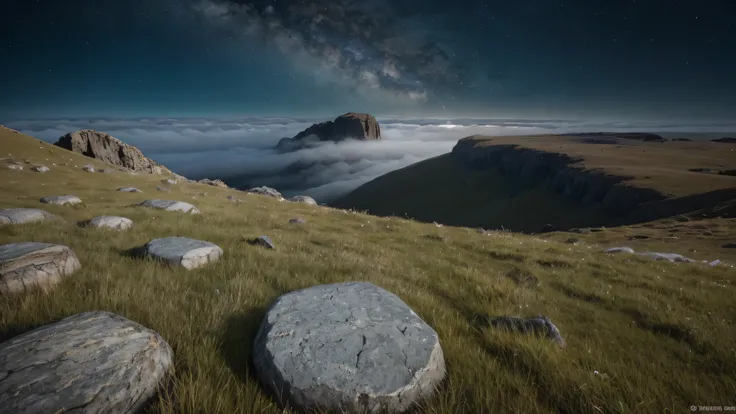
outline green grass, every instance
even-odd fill
[[[603,255],[601,246],[590,243],[575,245],[497,231],[486,236],[468,228],[432,225],[394,217],[382,218],[341,210],[281,202],[269,198],[196,184],[176,184],[170,194],[155,191],[162,177],[122,173],[87,173],[73,166],[97,162],[27,137],[0,130],[0,157],[44,163],[53,170],[45,174],[0,168],[0,208],[19,207],[43,208],[64,217],[66,221],[0,227],[0,242],[38,241],[70,245],[84,268],[66,279],[49,294],[33,293],[0,297],[0,341],[77,312],[108,309],[158,331],[174,348],[175,368],[170,388],[160,394],[151,411],[159,413],[282,413],[251,372],[251,345],[266,308],[282,293],[318,284],[348,281],[369,281],[398,295],[439,333],[449,373],[436,395],[416,409],[423,413],[588,412],[684,412],[691,405],[736,405],[736,326],[735,281],[733,268],[656,262],[637,257]],[[126,252],[158,237],[185,236],[220,244],[225,253],[220,261],[189,272],[129,256]],[[548,341],[498,332],[486,327],[486,317],[497,315],[549,315],[569,344],[564,350]],[[104,214],[130,217],[136,226],[122,233],[80,228],[75,222]],[[203,214],[185,215],[130,206],[148,198],[169,198],[194,203]],[[79,207],[48,206],[37,202],[41,196],[75,194],[85,202]],[[276,242],[276,251],[247,245],[245,239],[266,234]],[[115,188],[136,185],[144,194],[116,193]],[[304,217],[309,223],[294,226],[287,223],[293,217]],[[226,195],[237,195],[244,203],[229,202]]]

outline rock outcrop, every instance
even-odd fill
[[[437,333],[397,296],[366,281],[315,286],[283,295],[271,306],[262,322],[253,347],[253,359],[256,370],[263,384],[271,389],[282,404],[289,402],[292,406],[305,411],[315,409],[329,412],[390,413],[403,412],[419,400],[432,394],[446,374],[444,356]]]
[[[82,203],[82,200],[78,197],[74,195],[60,195],[58,196],[50,196],[41,198],[40,202],[48,204],[63,205],[73,205]]]
[[[157,391],[173,364],[173,351],[167,342],[157,333],[121,316],[103,311],[79,313],[54,323],[39,327],[0,344],[0,413],[56,413],[67,412],[108,414],[113,413],[134,413],[142,411]]]
[[[92,130],[81,130],[63,135],[54,145],[76,152],[112,165],[121,166],[128,170],[142,172],[157,174],[172,174],[167,168],[144,156],[139,149],[105,133]]]
[[[0,246],[0,293],[10,293],[25,292],[35,288],[39,288],[45,291],[57,284],[65,277],[80,269],[81,265],[73,251],[68,246],[34,242],[22,242]]]
[[[312,125],[292,138],[284,138],[279,141],[276,148],[283,152],[291,151],[309,146],[311,144],[323,141],[331,141],[335,142],[350,138],[361,140],[381,140],[380,127],[376,119],[371,115],[364,113],[354,113],[350,112],[338,117],[333,121],[329,121]]]
[[[284,199],[280,192],[270,187],[263,186],[259,187],[255,187],[246,191],[250,193],[267,196],[275,198],[282,200]]]
[[[222,188],[229,188],[227,184],[221,180],[217,179],[212,180],[207,178],[205,178],[198,181],[197,182],[197,183],[202,184],[209,185]]]

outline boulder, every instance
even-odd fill
[[[144,156],[140,150],[133,146],[127,144],[108,134],[92,130],[81,130],[63,135],[54,145],[76,152],[112,165],[120,166],[127,170],[157,174],[170,174],[169,170],[152,160]]]
[[[640,255],[644,256],[649,257],[655,260],[664,260],[672,262],[693,262],[695,261],[679,254],[671,253],[648,252],[640,253]]]
[[[248,190],[246,191],[250,193],[257,194],[272,197],[279,199],[283,199],[283,197],[280,192],[272,188],[264,186],[260,186],[262,187],[255,187]]]
[[[157,333],[121,316],[103,311],[97,311],[77,314],[37,328],[12,338],[0,344],[0,413],[52,413],[71,412],[92,414],[131,413],[143,411],[151,397],[153,397],[172,366],[173,352],[168,343]]]
[[[43,173],[46,172],[50,171],[51,170],[47,167],[42,165],[38,166],[36,166],[32,167],[32,170]]]
[[[95,170],[93,166],[89,165],[86,165],[82,167],[83,170],[87,172],[95,172]]]
[[[711,139],[712,142],[723,143],[736,143],[736,137],[723,137],[721,138],[715,139]]]
[[[130,219],[124,217],[114,216],[100,216],[92,218],[85,224],[89,227],[100,228],[104,228],[118,230],[126,230],[132,227],[133,223]]]
[[[275,246],[272,240],[267,236],[260,236],[256,238],[249,241],[250,244],[260,246],[271,249],[275,249]]]
[[[290,199],[291,202],[302,203],[304,203],[310,205],[317,205],[317,203],[313,198],[308,196],[299,195]]]
[[[536,335],[546,337],[552,340],[561,347],[565,347],[566,343],[556,326],[552,324],[549,318],[540,315],[536,317],[525,318],[510,316],[502,316],[491,318],[490,322],[490,326],[499,329],[526,334]]]
[[[331,412],[403,412],[419,400],[432,394],[446,373],[444,358],[437,333],[397,296],[372,284],[364,282],[349,282],[316,286],[283,295],[271,306],[261,324],[254,343],[253,358],[255,369],[264,385],[272,389],[283,405],[286,401],[302,410],[321,409]]]
[[[215,261],[223,254],[223,250],[218,246],[210,242],[180,237],[169,237],[167,238],[155,239],[146,244],[144,249],[147,256],[163,261],[171,265],[177,266],[181,266],[187,269],[194,269]]]
[[[633,249],[629,247],[614,247],[605,250],[604,253],[614,254],[619,253],[627,253],[631,254],[635,253]]]
[[[116,191],[124,192],[137,193],[141,193],[142,191],[134,187],[122,187],[124,188],[120,188]]]
[[[292,138],[284,138],[279,141],[276,147],[279,151],[286,152],[306,147],[321,141],[331,141],[335,142],[350,138],[361,140],[381,140],[380,127],[376,119],[371,115],[364,113],[347,113],[338,117],[333,121],[329,121],[312,125]]]
[[[43,221],[55,217],[55,216],[43,210],[27,208],[15,208],[11,209],[6,209],[0,210],[0,224],[22,224]]]
[[[63,205],[73,205],[82,203],[82,201],[79,197],[72,195],[61,195],[59,196],[50,196],[41,198],[40,202],[48,204]]]
[[[205,178],[200,180],[199,179],[198,183],[201,184],[209,185],[222,188],[229,188],[227,184],[221,180],[218,179],[212,180]]]
[[[167,180],[162,180],[162,183],[165,184],[174,185],[178,183],[178,181],[174,179],[165,179]]]
[[[200,212],[196,207],[191,204],[184,202],[172,200],[165,200],[156,199],[152,200],[146,200],[138,204],[138,206],[143,207],[147,207],[151,208],[162,209],[166,211],[175,211],[193,214],[199,214]]]
[[[18,164],[8,164],[7,163],[6,168],[13,170],[17,170],[19,171],[23,170],[23,166]]]
[[[12,244],[0,245],[0,293],[9,293],[24,292],[36,287],[46,291],[61,281],[62,278],[71,274],[82,267],[73,251],[68,246],[34,242],[21,242]]]

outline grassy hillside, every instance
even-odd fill
[[[157,413],[281,413],[260,386],[251,369],[251,345],[266,308],[282,293],[318,284],[347,281],[369,281],[398,295],[438,332],[448,366],[448,377],[435,397],[418,407],[417,412],[438,413],[637,412],[688,411],[691,405],[736,405],[736,325],[734,268],[656,262],[635,256],[609,256],[599,253],[605,246],[586,242],[572,244],[501,232],[482,234],[472,229],[429,224],[393,217],[381,218],[342,210],[296,204],[198,184],[176,184],[170,193],[157,192],[162,176],[83,172],[79,167],[88,163],[103,168],[99,163],[20,134],[0,129],[0,164],[16,160],[45,164],[51,172],[16,171],[0,166],[0,207],[38,207],[62,216],[66,221],[0,227],[0,243],[35,241],[66,244],[75,251],[83,267],[47,295],[36,293],[0,297],[0,341],[71,314],[91,310],[111,310],[157,331],[174,347],[175,369],[172,383],[150,410]],[[219,262],[188,272],[129,256],[128,251],[158,237],[183,236],[212,241],[226,252]],[[565,350],[548,341],[494,331],[485,323],[490,315],[549,315],[569,344]],[[82,228],[75,223],[101,214],[129,216],[136,224],[123,234]],[[195,216],[137,208],[130,205],[153,197],[193,202],[203,213]],[[48,206],[37,202],[41,196],[75,194],[85,202],[79,207]],[[245,238],[270,235],[278,249],[267,250],[246,244]],[[135,186],[144,191],[141,195],[115,192],[121,186]],[[286,221],[301,216],[308,223],[295,226]],[[228,194],[242,198],[242,204],[226,200]]]

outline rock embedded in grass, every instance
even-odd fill
[[[223,250],[218,246],[210,242],[180,237],[169,237],[167,238],[155,239],[146,244],[144,248],[145,255],[165,262],[171,265],[177,266],[181,266],[187,269],[192,269],[203,266],[211,262],[218,260],[223,254]]]
[[[280,192],[272,188],[264,186],[259,187],[255,187],[246,191],[250,193],[267,196],[279,199],[279,200],[283,200],[283,197]]]
[[[50,170],[48,167],[41,165],[39,166],[34,166],[32,169],[37,172],[41,172],[42,173],[50,171]]]
[[[81,268],[81,264],[72,250],[66,246],[46,243],[30,242],[21,242],[12,244],[0,245],[0,293],[15,293],[24,292],[36,288],[46,291],[60,282],[62,278],[70,275]]]
[[[0,210],[0,224],[22,224],[43,221],[57,217],[41,209],[23,208],[14,208],[12,209],[6,209]]]
[[[249,241],[250,244],[256,245],[271,249],[276,249],[275,245],[271,239],[267,236],[260,236],[256,238]]]
[[[82,167],[83,170],[87,172],[95,172],[95,170],[93,166],[89,165],[86,165]]]
[[[107,414],[112,413],[130,413],[142,411],[158,390],[173,364],[173,352],[168,343],[156,332],[116,314],[103,311],[96,311],[77,314],[37,328],[0,343],[0,412],[15,413],[48,413],[75,412]]]
[[[13,170],[19,170],[17,171],[23,170],[23,166],[18,164],[8,164],[7,163],[6,168]]]
[[[253,362],[262,383],[271,389],[282,405],[288,402],[301,410],[324,409],[330,412],[403,412],[419,400],[431,395],[446,373],[444,358],[437,333],[397,296],[366,281],[315,286],[283,295],[271,306],[262,322],[254,343]]]
[[[142,191],[134,187],[121,187],[123,188],[119,188],[117,191],[121,192],[138,193],[142,193]]]
[[[313,198],[308,196],[299,195],[290,199],[291,202],[308,204],[309,205],[317,205],[317,203]]]
[[[636,252],[631,248],[629,247],[614,247],[605,250],[604,253],[612,254],[623,253],[627,253],[632,254]]]
[[[673,253],[648,252],[644,252],[639,255],[645,256],[651,258],[655,260],[665,260],[671,262],[693,262],[695,261],[682,255]]]
[[[301,218],[293,218],[289,220],[289,223],[296,224],[303,224],[307,221]]]
[[[528,318],[524,318],[512,316],[498,316],[490,319],[489,324],[495,328],[519,333],[537,335],[549,338],[561,347],[566,347],[566,342],[562,337],[558,329],[551,321],[548,317],[539,316]]]
[[[89,220],[85,225],[89,227],[100,228],[104,228],[116,230],[126,230],[132,227],[133,223],[130,219],[124,217],[114,216],[98,216]]]
[[[187,213],[192,214],[199,214],[200,212],[196,207],[191,204],[184,202],[172,200],[166,200],[154,199],[152,200],[146,200],[138,204],[138,206],[143,207],[147,207],[151,208],[162,209],[166,211],[174,211]]]
[[[40,202],[48,204],[63,205],[73,205],[82,203],[82,201],[79,197],[72,195],[61,195],[59,196],[50,196],[41,198]]]

